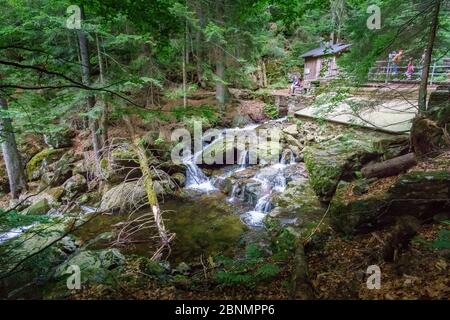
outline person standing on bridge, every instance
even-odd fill
[[[401,61],[401,60],[403,56],[403,51],[404,50],[400,49],[397,54],[396,54],[392,60],[393,64],[393,70],[394,80],[398,80],[397,76],[398,74],[398,66]]]
[[[414,72],[413,58],[409,58],[408,63],[406,74],[407,80],[412,80],[412,76]]]

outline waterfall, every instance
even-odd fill
[[[286,178],[283,170],[288,166],[280,163],[264,168],[265,173],[259,173],[252,179],[261,182],[261,193],[262,195],[258,200],[253,210],[249,211],[244,214],[244,220],[249,226],[259,227],[263,225],[264,218],[270,211],[273,203],[271,202],[273,194],[279,192],[283,192],[286,187]]]
[[[248,164],[249,151],[247,150],[243,150],[242,152],[241,150],[241,154],[240,158],[237,163],[239,166],[239,168],[233,172],[237,172],[245,170],[247,168]]]
[[[280,161],[282,165],[284,165],[291,164],[291,165],[296,163],[296,161],[294,153],[289,149],[285,149],[287,150],[284,150],[281,156],[281,161]]]
[[[216,189],[210,180],[197,165],[196,162],[197,157],[204,151],[202,150],[198,152],[191,157],[186,158],[183,162],[187,166],[186,175],[186,189],[192,189],[204,192],[212,191]]]

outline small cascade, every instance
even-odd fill
[[[197,157],[201,154],[202,150],[193,156],[185,159],[184,163],[187,167],[186,176],[186,189],[192,189],[204,192],[212,191],[216,189],[213,185],[210,180],[197,165],[196,162]]]
[[[291,165],[296,163],[296,159],[294,154],[291,149],[288,149],[284,150],[281,156],[280,162],[282,165],[286,165],[291,164]]]
[[[263,225],[263,221],[266,215],[270,212],[272,205],[272,197],[274,193],[283,192],[286,187],[286,179],[284,175],[284,170],[287,166],[280,163],[264,168],[264,172],[261,172],[252,179],[261,182],[261,190],[262,196],[258,200],[253,210],[250,211],[244,214],[244,221],[251,226],[258,227]]]
[[[236,183],[235,185],[233,185],[231,193],[229,198],[228,199],[229,202],[234,202],[236,197],[237,189],[238,187]]]
[[[259,199],[255,207],[255,211],[263,213],[268,213],[270,210],[271,203],[270,198],[270,194],[267,194]]]
[[[235,172],[243,171],[244,170],[248,167],[249,159],[249,151],[247,150],[245,150],[241,152],[241,156],[237,163],[239,166],[239,167]]]

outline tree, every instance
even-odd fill
[[[427,91],[431,59],[435,42],[438,27],[439,23],[439,17],[441,2],[441,0],[435,0],[435,5],[431,24],[428,39],[423,69],[422,72],[421,81],[420,85],[419,92],[418,104],[420,112],[425,112],[427,107]]]
[[[15,199],[19,197],[21,191],[26,190],[26,181],[21,157],[17,148],[17,146],[11,118],[7,115],[5,115],[8,109],[6,100],[2,97],[0,97],[0,109],[3,114],[0,118],[0,128],[2,151],[6,167],[9,183],[11,195]]]
[[[89,48],[89,43],[84,30],[77,31],[79,43],[82,68],[82,76],[83,84],[90,87],[91,81],[91,68]],[[95,160],[96,160],[97,172],[98,174],[100,171],[100,154],[102,147],[101,141],[101,137],[99,133],[99,123],[98,118],[94,116],[89,116],[89,127],[91,132],[92,138],[93,148]],[[94,94],[89,94],[87,98],[87,104],[88,110],[94,110],[96,101]],[[81,9],[81,18],[84,19],[84,11],[82,6]]]

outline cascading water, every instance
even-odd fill
[[[223,138],[226,134],[244,131],[250,131],[254,129],[259,125],[253,124],[242,128],[236,128],[223,130],[221,133],[222,137],[213,141],[209,144],[205,144],[202,149],[190,157],[185,158],[183,161],[187,168],[186,177],[186,188],[196,190],[200,192],[208,192],[217,190],[214,186],[214,184],[212,180],[206,176],[203,172],[198,166],[196,162],[197,158],[201,156],[205,148],[217,143],[224,143],[224,138]],[[244,151],[238,163],[242,165],[237,170],[242,168],[245,169],[246,165],[246,160],[248,157],[248,152]],[[234,171],[227,172],[227,176],[231,175]],[[218,179],[223,178],[221,177],[217,177]],[[209,136],[203,137],[205,138]]]
[[[209,178],[205,175],[201,169],[197,166],[196,161],[197,157],[201,155],[202,151],[198,152],[191,157],[185,159],[184,163],[187,167],[186,176],[186,188],[195,190],[203,192],[207,192],[216,190]]]
[[[260,195],[253,209],[253,210],[244,213],[242,217],[245,223],[250,226],[257,227],[262,226],[264,218],[270,211],[272,207],[272,198],[275,193],[279,193],[284,191],[286,187],[286,178],[283,170],[288,166],[295,163],[295,156],[289,149],[288,152],[283,153],[279,163],[263,168],[250,180],[260,183]],[[184,162],[187,168],[186,177],[186,188],[190,189],[194,189],[200,192],[208,192],[217,190],[214,186],[214,182],[227,177],[231,176],[235,173],[245,170],[249,165],[249,150],[242,150],[237,163],[238,166],[226,172],[224,175],[213,178],[208,178],[198,166],[195,160],[202,155],[204,149],[216,143],[223,143],[225,134],[236,134],[243,131],[251,131],[260,125],[251,125],[246,127],[229,129],[222,131],[222,137],[215,140],[212,143],[203,145],[203,150],[196,153],[191,157],[186,158]],[[233,187],[228,202],[235,202],[239,188],[236,183]],[[284,121],[284,119],[280,119],[274,122],[279,122]]]
[[[265,168],[252,179],[261,183],[261,196],[258,200],[253,210],[249,211],[244,214],[244,220],[248,225],[256,227],[262,226],[264,218],[270,211],[272,207],[272,197],[276,192],[280,193],[284,191],[286,187],[286,179],[284,173],[284,169],[288,166],[284,164],[280,163]]]

